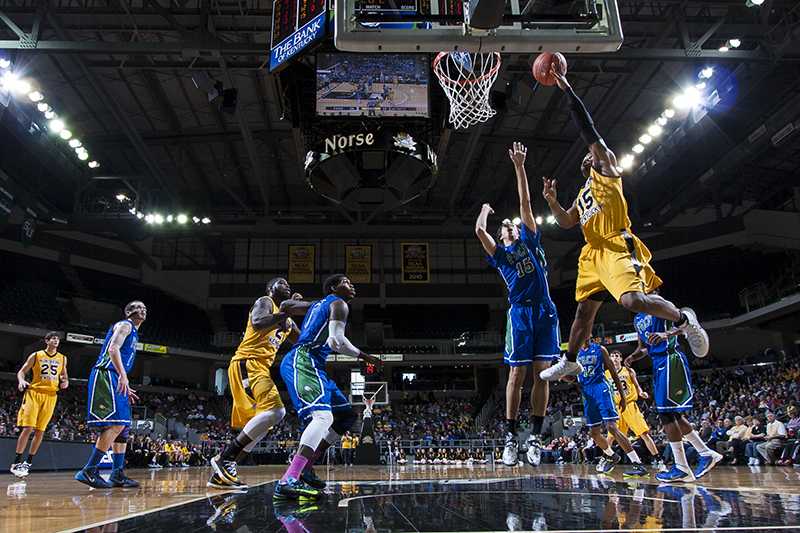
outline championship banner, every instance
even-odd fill
[[[371,283],[371,245],[345,245],[346,275],[353,283]]]
[[[315,249],[314,245],[290,245],[288,257],[288,281],[291,283],[313,283],[315,271]]]
[[[430,283],[430,268],[428,248],[428,243],[401,243],[401,255],[402,283]]]

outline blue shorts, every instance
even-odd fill
[[[287,387],[290,398],[299,418],[304,422],[315,411],[336,411],[352,408],[349,400],[328,376],[323,365],[310,354],[306,346],[301,345],[292,349],[283,359],[280,366],[280,373]]]
[[[582,392],[584,412],[587,426],[595,426],[607,421],[618,420],[619,416],[614,401],[612,391],[608,384],[604,382],[600,384],[590,386],[582,387]]]
[[[521,366],[530,365],[534,360],[551,361],[558,358],[560,354],[560,334],[558,317],[554,307],[549,310],[543,306],[528,306],[515,304],[510,307],[507,313],[507,318],[504,357],[504,362],[510,366]]]
[[[652,355],[654,393],[653,398],[656,411],[660,413],[671,413],[688,411],[692,409],[693,392],[688,361],[685,355],[677,350],[670,353]]]
[[[111,426],[118,425],[131,426],[131,415],[130,402],[127,396],[117,393],[117,386],[119,379],[117,372],[112,370],[92,368],[88,382],[87,423],[92,426]]]

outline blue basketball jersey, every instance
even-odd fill
[[[678,351],[678,344],[677,337],[671,337],[667,340],[651,345],[648,340],[648,336],[652,333],[663,333],[673,328],[673,323],[661,318],[656,317],[645,313],[638,313],[634,319],[634,325],[640,340],[647,349],[650,357],[664,356],[671,352]]]
[[[119,350],[122,363],[126,373],[130,372],[134,366],[136,351],[136,345],[138,341],[138,332],[136,327],[132,321],[126,319],[111,326],[107,332],[94,368],[109,369],[114,370],[108,350],[109,345],[114,332],[114,328],[118,323],[129,322],[132,328],[131,332],[126,338]]]
[[[333,302],[339,300],[343,300],[339,296],[333,295],[328,295],[327,297],[312,304],[307,313],[302,324],[300,336],[295,346],[304,345],[315,362],[320,362],[324,365],[327,358],[332,352],[331,348],[327,345],[328,331],[328,323],[330,316],[330,309]]]
[[[582,365],[583,370],[578,376],[578,380],[581,386],[585,388],[605,383],[605,369],[602,348],[598,343],[590,343],[588,348],[580,350],[577,357],[578,362]]]
[[[540,303],[549,307],[554,307],[549,292],[547,277],[546,262],[544,250],[541,244],[541,231],[533,233],[522,223],[520,229],[520,239],[509,246],[498,243],[494,255],[488,257],[489,264],[498,270],[505,282],[508,290],[508,299],[510,304],[520,304],[531,305]]]

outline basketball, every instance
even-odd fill
[[[542,85],[551,86],[556,84],[556,81],[550,72],[551,65],[556,63],[559,73],[566,74],[567,70],[567,63],[565,58],[560,52],[542,52],[535,60],[532,67],[532,73],[535,79]]]

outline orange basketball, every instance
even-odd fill
[[[540,84],[548,86],[555,85],[556,81],[550,72],[551,65],[555,64],[558,71],[565,75],[567,71],[567,63],[565,57],[559,52],[552,53],[546,51],[538,55],[533,64],[532,69],[532,73],[534,77]]]

